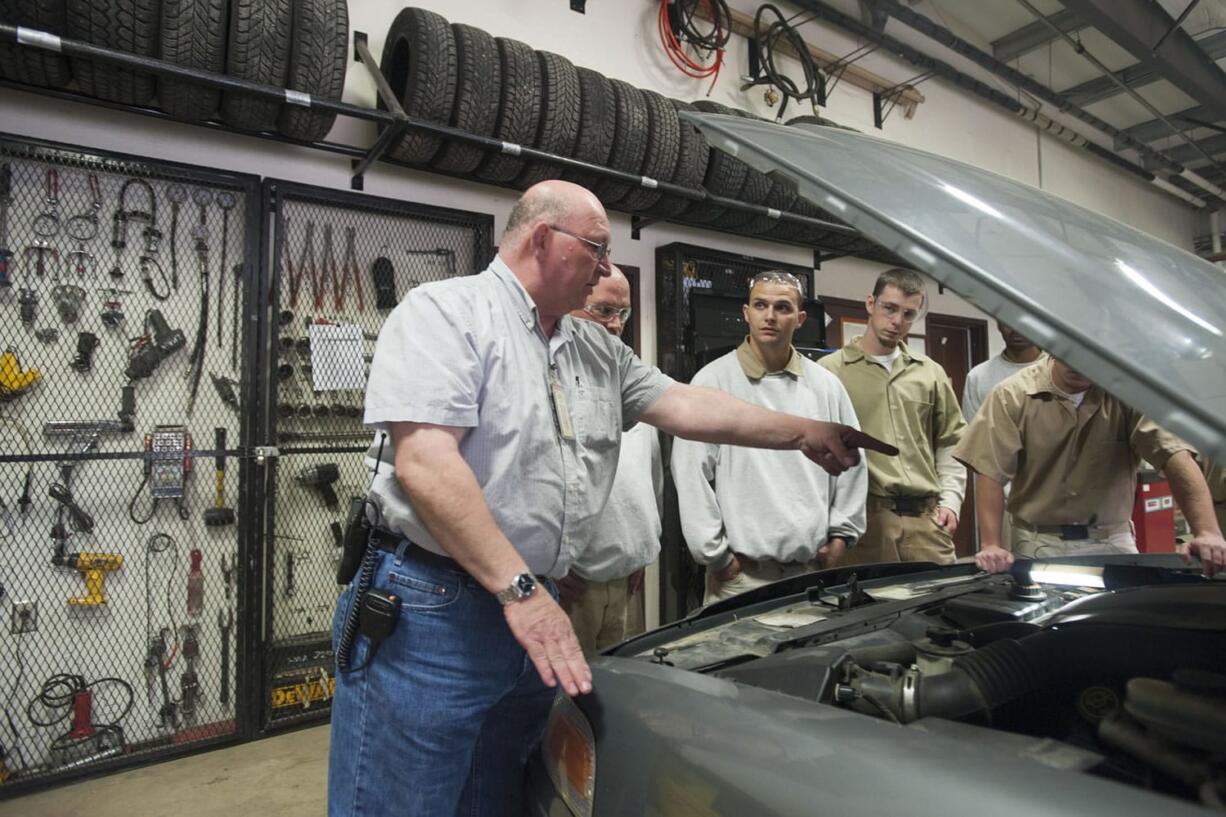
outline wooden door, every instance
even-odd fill
[[[987,341],[987,322],[983,320],[944,315],[929,314],[926,319],[925,342],[925,354],[943,367],[950,377],[960,406],[967,376],[971,367],[986,359]],[[976,551],[973,480],[969,475],[964,503],[959,515],[959,523],[955,538],[957,556],[973,555]]]

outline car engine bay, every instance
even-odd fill
[[[849,710],[1069,771],[1085,772],[1226,811],[1226,582],[1203,580],[1191,573],[1124,566],[1090,567],[1037,563],[1013,574],[929,572],[910,577],[858,582],[854,574],[840,586],[808,588],[802,601],[780,606],[753,604],[721,626],[706,629],[639,653],[650,660]]]

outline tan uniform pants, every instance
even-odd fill
[[[628,591],[628,577],[603,582],[586,580],[586,589],[581,598],[566,608],[584,655],[589,657],[634,635],[628,628],[628,605],[634,603],[642,604],[642,593],[631,596]]]
[[[875,506],[870,496],[866,516],[867,526],[865,535],[845,553],[838,566],[907,561],[930,561],[939,564],[952,564],[955,560],[955,547],[952,536],[935,521],[935,506],[915,516],[901,515],[891,510]]]
[[[704,596],[704,604],[709,604],[788,577],[799,575],[821,569],[817,561],[793,563],[785,563],[768,560],[750,560],[738,557],[741,565],[741,572],[731,580],[723,583],[717,580],[713,571],[708,568],[706,575],[706,588]]]
[[[1061,539],[1060,535],[1041,533],[1014,524],[1012,532],[1013,551],[1016,557],[1035,559],[1052,558],[1064,556],[1125,554],[1138,552],[1133,533],[1129,530],[1118,530],[1113,532],[1091,529],[1091,538],[1072,540]]]

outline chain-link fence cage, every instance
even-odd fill
[[[336,573],[349,498],[364,495],[370,476],[363,456],[374,435],[362,425],[364,385],[380,327],[392,308],[417,285],[481,271],[493,257],[493,216],[272,181],[265,184],[265,199],[275,212],[271,245],[274,274],[269,328],[270,376],[267,382],[267,438],[278,447],[269,487],[271,513],[267,520],[264,587],[264,725],[289,724],[326,716],[334,672],[330,638],[333,609],[339,592]]]
[[[0,684],[3,786],[64,776],[235,736],[236,708],[242,497],[232,457],[245,441],[240,409],[251,359],[241,310],[258,269],[258,179],[0,137],[0,325],[4,331],[0,359]],[[230,462],[228,480],[217,476],[224,460]]]

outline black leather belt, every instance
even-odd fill
[[[1057,536],[1063,540],[1068,541],[1086,540],[1091,538],[1090,533],[1090,526],[1086,525],[1032,525],[1015,519],[1014,526],[1040,534]]]
[[[935,495],[921,496],[884,496],[870,495],[868,501],[869,507],[878,509],[885,508],[900,516],[919,516],[936,507],[940,497]]]
[[[455,559],[432,552],[411,542],[404,552],[404,558],[424,564],[465,573],[468,573]],[[371,543],[388,552],[396,552],[401,544],[407,538],[400,534],[382,529],[374,529],[371,534]]]

